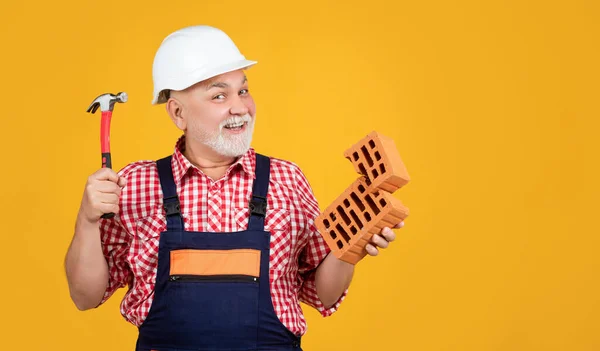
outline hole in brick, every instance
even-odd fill
[[[370,154],[365,146],[362,146],[361,149],[369,167],[372,167],[373,165],[373,161]]]
[[[358,152],[354,152],[353,155],[354,161],[357,161],[359,157]]]
[[[340,224],[338,224],[337,223],[336,228],[339,234],[341,234],[342,238],[346,241],[344,242],[349,242],[350,240],[350,238],[348,234]]]
[[[364,205],[357,195],[353,192],[351,193],[351,197],[353,201],[360,210],[360,211],[364,211],[365,210],[365,206]],[[363,190],[364,192],[364,187]],[[360,186],[359,187],[360,189]]]
[[[352,226],[350,229],[353,235],[355,235],[357,232],[357,230],[355,226]]]
[[[335,232],[336,231],[331,230],[333,231],[330,231],[330,234],[331,238],[335,240],[337,237],[337,236]]]
[[[359,171],[360,169],[360,174],[365,175],[363,176],[368,176],[368,175],[363,163],[359,163],[358,165]]]
[[[382,207],[385,207],[386,206],[386,202],[385,199],[381,198],[383,199],[379,199],[381,200],[379,201]]]
[[[347,226],[348,225],[351,223],[350,219],[342,207],[343,206],[337,206],[336,208],[339,214],[342,218]]]
[[[344,202],[344,206],[348,208],[349,206],[350,208],[350,201],[349,203],[348,199],[344,199],[343,204]]]
[[[336,217],[334,213],[332,212],[331,211],[330,216],[331,220],[334,222],[336,221]]]
[[[350,212],[350,214],[354,221],[355,225],[362,229],[363,226],[362,223],[356,214],[352,209]]]
[[[381,174],[385,174],[386,170],[385,171],[385,166],[382,162],[380,165],[380,168]]]
[[[325,220],[324,218],[323,223],[327,229],[330,227],[330,223],[326,218]]]
[[[381,160],[381,156],[379,152],[380,151],[376,151],[374,154],[375,158],[377,161]]]
[[[374,140],[371,140],[370,139],[369,144],[371,148],[375,148],[375,144]]]
[[[358,188],[358,190],[362,193],[366,192],[365,191],[365,189],[363,185],[359,185]]]
[[[377,206],[375,202],[373,200],[370,195],[366,194],[365,199],[370,208],[375,215],[379,214],[380,210]]]
[[[373,178],[377,178],[379,174],[377,171],[378,170],[374,168],[373,170],[372,168],[372,172]]]
[[[369,212],[364,212],[364,215],[367,221],[370,221],[371,220],[371,216]]]
[[[338,242],[337,240],[337,245],[339,249],[342,249],[344,245],[343,244],[341,240],[339,240]]]

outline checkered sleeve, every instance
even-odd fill
[[[318,297],[316,287],[315,278],[316,270],[319,265],[331,251],[327,244],[318,231],[314,222],[320,213],[318,203],[306,178],[299,168],[296,177],[297,190],[302,204],[305,220],[304,235],[308,235],[309,239],[299,258],[299,267],[298,272],[300,279],[303,283],[299,292],[299,300],[316,309],[325,317],[329,316],[336,311],[347,294],[347,290],[343,293],[333,306],[327,309]]]
[[[103,254],[108,265],[109,277],[108,285],[103,297],[99,305],[107,301],[113,294],[117,290],[124,287],[133,280],[133,275],[128,265],[126,260],[132,241],[132,236],[127,229],[122,219],[121,214],[126,211],[123,202],[123,197],[128,192],[124,190],[119,204],[121,213],[110,219],[100,219],[100,230],[101,242]],[[131,167],[127,167],[118,173],[123,177]],[[126,176],[128,183],[132,181],[131,175]]]
[[[100,228],[102,248],[104,256],[108,265],[109,277],[108,285],[100,304],[102,304],[109,299],[116,290],[120,288],[125,287],[132,277],[132,274],[126,263],[126,258],[131,242],[130,236],[116,217],[111,220],[101,220]]]

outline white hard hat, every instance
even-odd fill
[[[234,43],[227,34],[216,28],[208,26],[192,26],[175,31],[164,39],[155,56],[153,64],[153,79],[154,87],[152,104],[166,103],[166,96],[162,93],[164,89],[175,90],[183,90],[199,82],[221,74],[240,69],[247,68],[257,63],[246,59],[240,52]]]

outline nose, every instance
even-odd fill
[[[233,115],[237,115],[242,116],[248,113],[249,109],[245,102],[240,96],[236,96],[235,100],[234,98],[230,109],[230,114]]]

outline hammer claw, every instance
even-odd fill
[[[95,113],[100,106],[101,105],[97,102],[94,102],[88,107],[87,112],[89,113],[91,112],[92,114]]]

